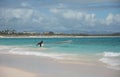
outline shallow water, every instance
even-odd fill
[[[104,38],[103,37],[99,38],[0,38],[0,52],[5,53],[21,55],[27,55],[27,56],[31,55],[38,56],[47,57],[58,60],[70,60],[88,62],[94,63],[95,62],[100,62],[107,65],[106,66],[106,67],[111,69],[120,70],[120,37],[108,37]],[[37,46],[36,44],[43,39],[44,43],[44,46],[42,47]]]

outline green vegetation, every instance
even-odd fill
[[[5,36],[41,36],[39,35],[43,36],[41,35],[48,36],[55,36],[53,35],[60,36],[120,36],[120,33],[104,34],[84,34],[82,33],[74,34],[60,33],[55,33],[51,31],[47,32],[40,33],[32,32],[25,32],[27,31],[22,32],[18,32],[15,30],[10,30],[6,29],[8,30],[2,30],[0,31],[0,35]]]

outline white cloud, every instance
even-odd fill
[[[102,25],[100,26],[111,25],[111,27],[114,23],[114,25],[117,24],[115,25],[120,25],[120,14],[111,14],[113,13],[107,14],[109,15],[105,17],[107,18],[100,19],[96,17],[96,14],[92,13],[93,14],[89,13],[91,14],[85,12],[73,10],[68,9],[66,10],[62,9],[64,10],[56,8],[55,8],[54,9],[50,9],[51,12],[57,16],[61,16],[67,20],[65,21],[69,20],[73,20],[74,22],[78,21],[76,22],[80,22],[84,25],[95,26]]]
[[[1,11],[0,16],[1,19],[5,19],[4,22],[10,23],[8,22],[13,23],[17,23],[26,24],[26,27],[28,23],[30,24],[34,23],[37,24],[41,24],[44,25],[42,24],[46,25],[49,24],[47,25],[52,24],[54,24],[56,20],[57,23],[57,19],[54,18],[56,17],[52,17],[43,13],[40,11],[32,9],[27,9],[23,8],[25,9],[21,8],[23,9],[4,9],[0,10]]]
[[[108,13],[108,17],[107,15],[105,22],[107,25],[116,24],[120,24],[120,14],[118,14],[114,15],[110,13],[109,15]]]
[[[17,18],[27,19],[30,18],[33,13],[33,10],[29,9],[16,9],[12,11],[13,16],[15,16]]]
[[[84,12],[72,10],[66,9],[68,10],[63,10],[55,8],[54,9],[50,9],[50,11],[58,16],[61,16],[67,20],[71,20],[80,22],[91,25],[91,26],[95,25],[95,23],[97,19],[96,20],[96,15],[94,14],[89,14]]]
[[[113,14],[109,14],[106,19],[106,24],[109,25],[112,23],[113,23],[113,16],[114,18]]]
[[[82,17],[81,13],[76,12],[72,11],[66,11],[68,12],[63,12],[62,14],[64,18],[73,19],[77,19],[82,18]]]
[[[2,11],[4,14],[3,13],[2,17],[7,20],[12,20],[10,19],[15,18],[19,20],[26,21],[30,19],[33,13],[33,10],[31,9],[2,9],[1,13]]]
[[[62,13],[63,17],[70,19],[72,19],[83,20],[83,19],[87,21],[91,20],[89,19],[94,19],[95,18],[95,14],[90,14],[83,12],[78,11],[74,11],[70,10],[71,11],[67,11]]]
[[[56,31],[67,31],[71,30],[78,31],[82,29],[84,30],[87,29],[93,29],[91,28],[97,29],[102,27],[106,27],[104,26],[107,25],[113,26],[111,25],[116,24],[120,25],[120,14],[113,14],[111,13],[107,15],[109,16],[105,16],[107,17],[102,19],[97,18],[96,14],[92,13],[89,13],[81,11],[69,9],[51,8],[50,7],[49,12],[45,13],[46,12],[36,9],[20,8],[16,8],[12,9],[11,8],[7,9],[0,9],[0,19],[5,19],[4,21],[15,23],[15,24],[18,23],[18,24],[14,26],[21,26],[23,23],[24,25],[23,27],[31,28],[38,29]],[[59,4],[61,8],[62,7],[64,6],[63,4]],[[52,13],[49,13],[50,12]]]

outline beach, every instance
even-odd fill
[[[12,55],[7,54],[4,54],[0,55],[0,72],[1,70],[0,75],[1,77],[5,77],[11,76],[16,77],[20,76],[25,77],[119,77],[120,74],[119,73],[120,71],[116,70],[112,70],[111,68],[111,70],[107,68],[105,68],[99,65],[95,65],[81,64],[64,63],[60,63],[55,61],[51,59],[40,57],[28,56]],[[8,73],[8,76],[7,75]]]
[[[119,58],[120,60],[120,54],[119,49],[120,49],[119,45],[120,45],[119,39],[120,39],[119,37],[112,37],[99,38],[101,37],[87,38],[82,37],[80,38],[1,38],[0,41],[0,77],[47,77],[119,77],[120,75],[120,63]],[[40,40],[44,40],[44,47],[42,47],[36,46],[36,43]]]
[[[19,69],[9,67],[5,66],[0,66],[0,76],[3,77],[37,77],[35,75],[24,71]]]
[[[107,38],[112,37],[120,37],[120,36],[99,36],[101,35],[97,36],[91,36],[93,35],[89,36],[78,36],[77,35],[75,36],[70,35],[72,36],[69,35],[40,35],[34,36],[36,35],[32,36],[25,36],[27,35],[23,36],[24,35],[18,36],[13,35],[11,36],[12,35],[6,36],[0,35],[0,38],[99,38],[103,37]]]
[[[0,0],[0,77],[120,77],[120,0]]]

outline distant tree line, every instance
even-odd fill
[[[104,34],[89,34],[85,33],[87,34],[83,33],[85,34],[81,33],[72,34],[62,33],[55,33],[52,31],[44,32],[42,33],[30,32],[25,31],[21,32],[17,32],[16,30],[12,30],[6,29],[7,30],[2,30],[0,31],[0,35],[4,35],[2,36],[9,35],[14,35],[12,36],[16,35],[14,36],[21,36],[19,35],[23,36],[23,35],[27,36],[25,35],[29,36],[33,36],[38,35],[36,36],[42,35],[49,36],[47,35],[51,36],[55,35],[59,36],[63,35],[61,36],[120,36],[120,33]]]

